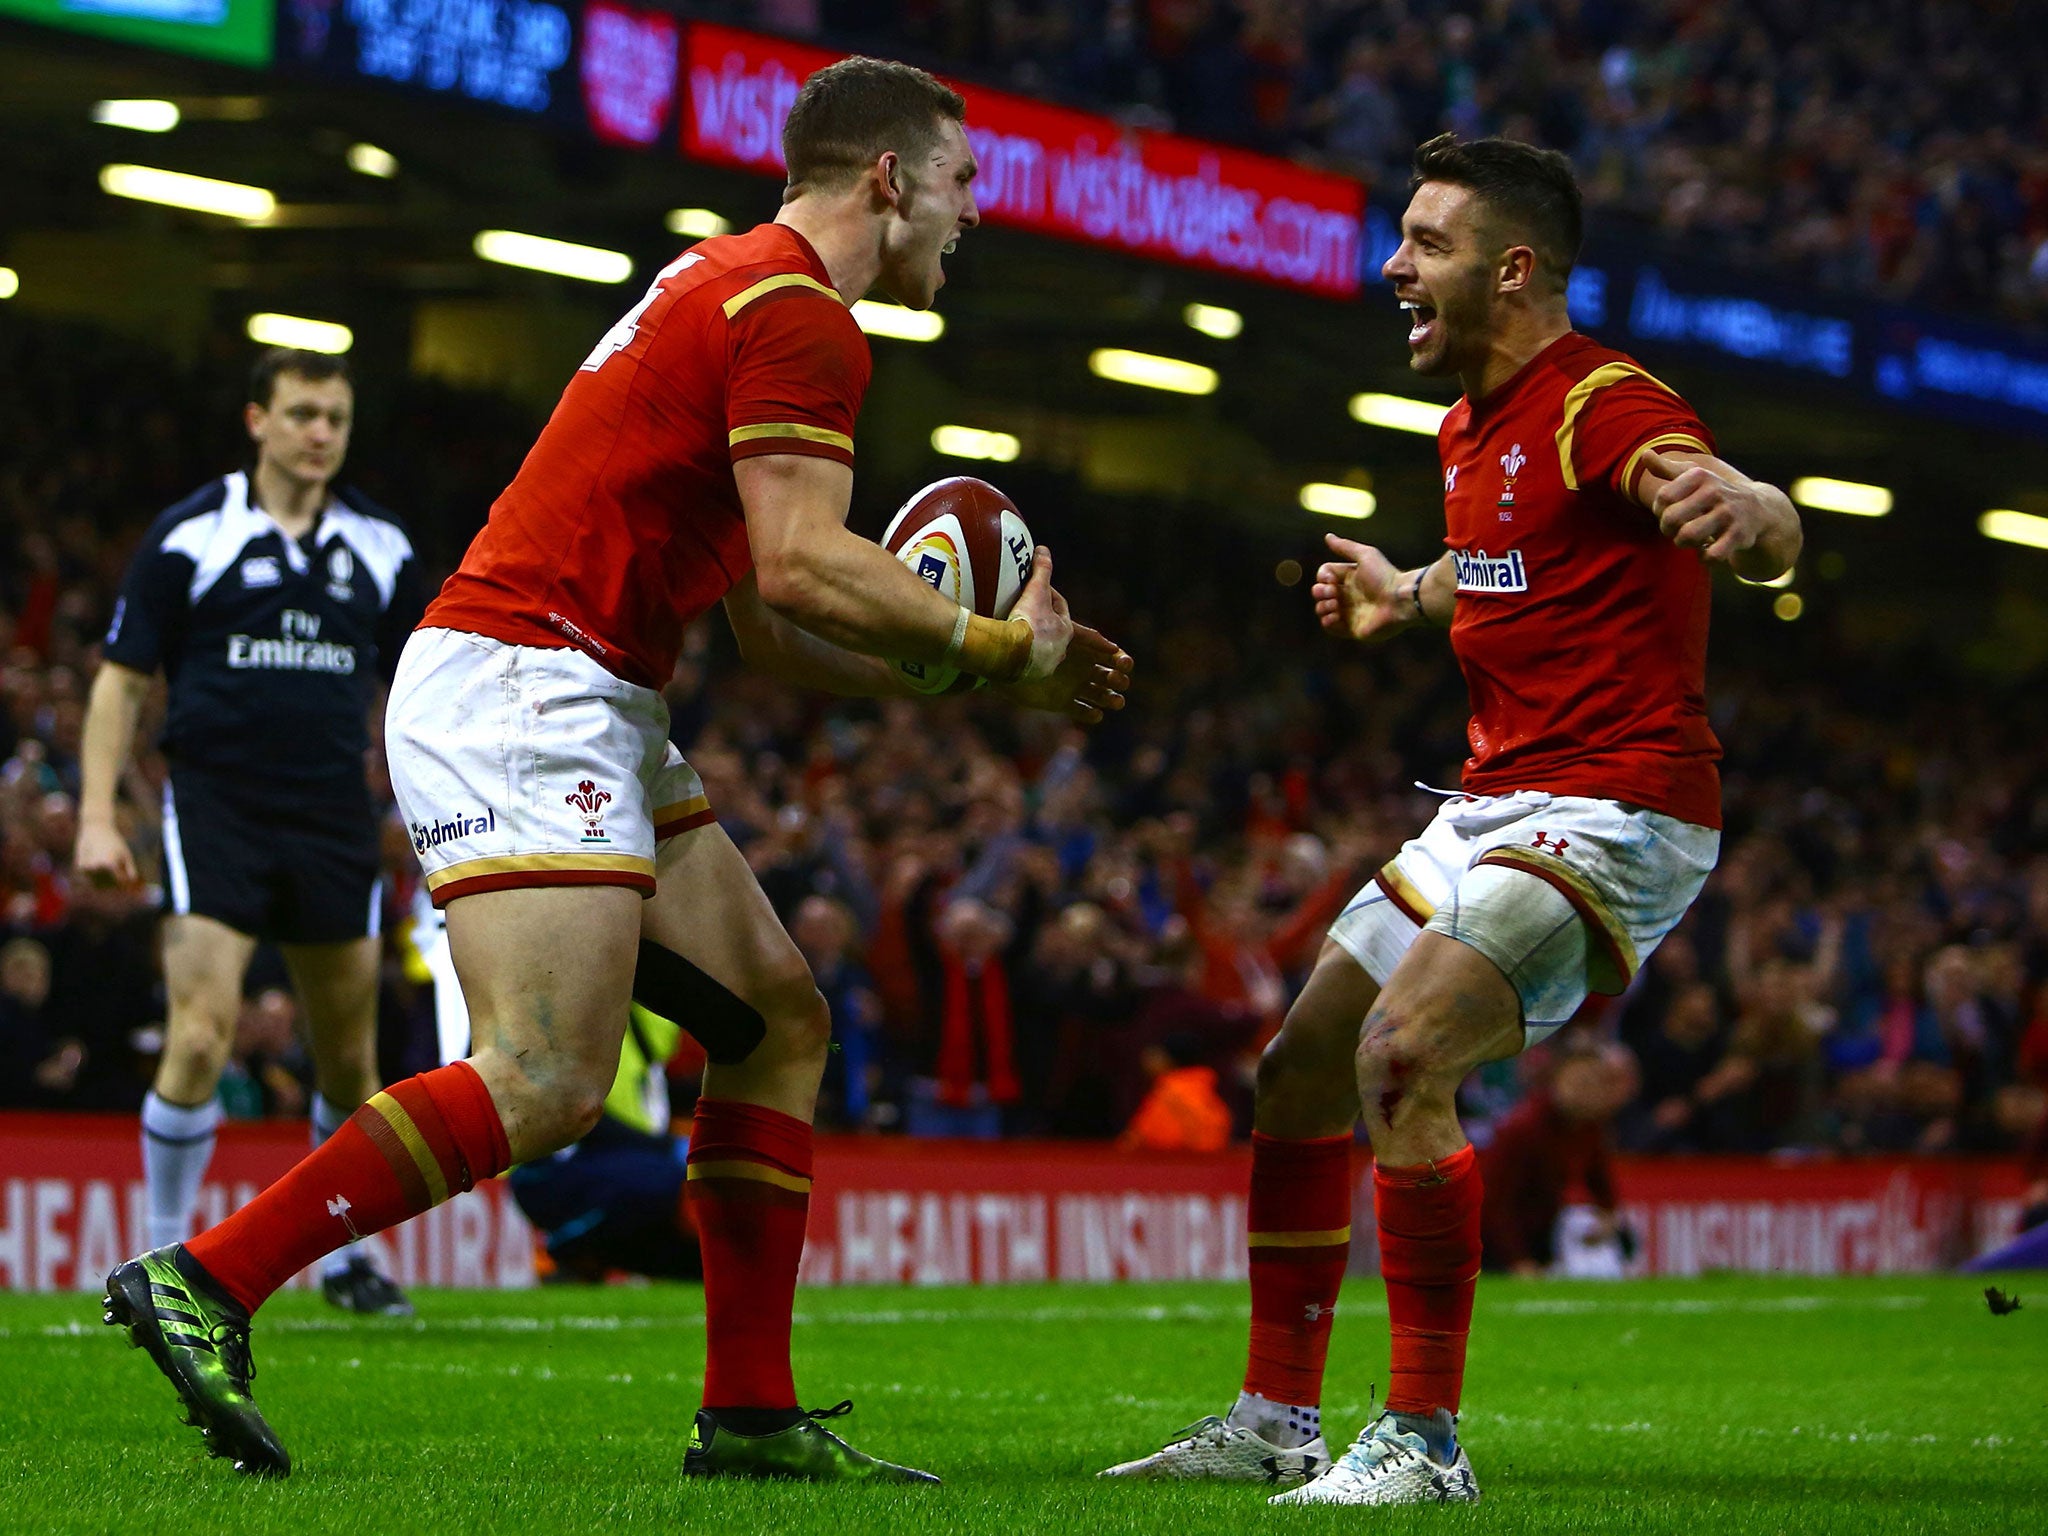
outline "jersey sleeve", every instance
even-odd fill
[[[169,654],[179,649],[190,606],[189,586],[195,566],[190,556],[164,548],[165,527],[153,526],[130,564],[101,650],[105,659],[142,673],[153,673]]]
[[[728,443],[732,460],[763,454],[793,454],[824,457],[852,466],[854,426],[872,367],[864,336],[837,297],[794,285],[748,303],[731,318],[729,334]]]
[[[1688,403],[1678,394],[1631,364],[1608,364],[1589,375],[1568,396],[1564,423],[1560,430],[1560,452],[1568,485],[1579,488],[1603,485],[1632,500],[1647,455],[1652,449],[1714,453],[1714,439]]]

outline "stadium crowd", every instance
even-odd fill
[[[1404,189],[1411,147],[1440,130],[1508,134],[1570,152],[1607,227],[1620,215],[1682,254],[1770,267],[1822,287],[2037,321],[2048,318],[2048,34],[2036,4],[1897,0],[1562,0],[996,0],[737,0],[718,9],[753,26],[899,50],[1024,92],[1113,111],[1126,119],[1290,155]]]
[[[1464,692],[1445,646],[1416,637],[1375,653],[1337,647],[1314,632],[1300,580],[1230,527],[1179,507],[1181,567],[1141,540],[1163,508],[1074,516],[1075,487],[1014,466],[1005,481],[1059,548],[1073,604],[1141,658],[1132,708],[1091,734],[977,701],[850,703],[803,696],[739,670],[720,620],[699,627],[668,690],[677,739],[813,966],[836,1020],[826,1123],[916,1134],[1119,1136],[1143,1145],[1207,1145],[1247,1129],[1250,1071],[1344,899],[1424,823],[1463,755]],[[2023,1144],[2048,1098],[2048,702],[1940,671],[1869,670],[1745,642],[1739,622],[1724,625],[1711,705],[1727,749],[1724,859],[1705,896],[1622,1000],[1593,1006],[1559,1041],[1475,1078],[1466,1105],[1478,1131],[1549,1096],[1561,1066],[1594,1056],[1609,1077],[1563,1096],[1616,1120],[1623,1145],[1653,1151],[1996,1148]],[[104,890],[70,876],[82,704],[125,557],[147,516],[234,459],[233,413],[199,373],[173,390],[152,354],[90,333],[9,323],[0,333],[0,413],[21,424],[0,489],[0,1106],[133,1109],[145,1089],[164,1011],[154,947],[156,892]],[[526,439],[501,403],[412,386],[367,425],[357,453],[373,495],[442,514],[423,546],[446,567]],[[225,1096],[239,1114],[303,1112],[308,1077],[291,998],[275,960],[253,971]],[[432,1064],[431,994],[405,938],[418,880],[405,828],[387,826],[388,934],[381,1057],[387,1080]],[[123,799],[139,857],[155,869],[162,764],[147,715]],[[1156,585],[1134,594],[1117,574],[1143,567]]]

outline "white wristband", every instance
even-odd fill
[[[942,664],[949,669],[958,670],[970,625],[972,614],[964,605],[959,605],[953,633],[944,655]]]

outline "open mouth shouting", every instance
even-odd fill
[[[1407,339],[1411,349],[1423,346],[1431,340],[1437,328],[1437,311],[1433,306],[1418,300],[1405,299],[1400,301],[1400,308],[1410,316],[1411,326]]]

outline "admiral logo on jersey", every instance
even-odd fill
[[[1500,558],[1490,558],[1484,548],[1469,552],[1455,549],[1452,553],[1458,592],[1495,593],[1521,593],[1528,591],[1528,580],[1521,552],[1515,550]]]

